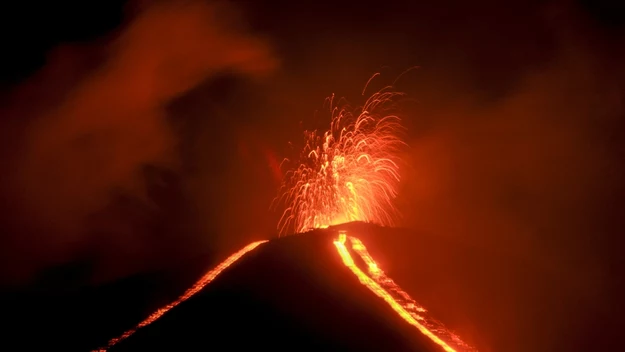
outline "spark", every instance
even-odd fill
[[[393,203],[400,179],[399,168],[399,151],[405,144],[397,135],[402,128],[400,118],[397,114],[397,98],[405,95],[387,87],[369,96],[362,108],[352,111],[347,105],[335,106],[333,96],[328,98],[332,118],[329,130],[321,134],[316,131],[305,131],[305,144],[296,167],[287,172],[274,203],[285,204],[285,209],[278,223],[278,230],[281,235],[288,233],[299,233],[316,228],[323,228],[344,222],[355,221],[371,222],[390,226],[394,224],[396,212]]]
[[[393,201],[396,196],[400,179],[399,166],[399,152],[405,144],[397,135],[402,129],[396,102],[403,94],[395,91],[389,86],[373,94],[360,109],[352,111],[346,106],[334,106],[333,97],[328,98],[332,115],[330,129],[319,135],[317,131],[305,132],[306,142],[296,168],[287,172],[274,203],[285,204],[285,209],[278,223],[279,234],[301,233],[311,229],[323,228],[350,221],[360,221],[392,226],[397,214]],[[333,242],[344,264],[370,291],[383,300],[404,320],[447,352],[473,352],[477,351],[428,315],[426,309],[421,306],[388,277],[369,254],[364,244],[359,240],[341,231],[338,238]],[[268,241],[258,241],[248,245],[232,255],[204,276],[198,282],[175,301],[158,310],[132,329],[109,341],[107,347],[97,351],[105,351],[161,317],[168,311],[197,293],[222,272],[248,252]],[[354,262],[351,251],[361,258],[366,268],[362,269]],[[368,81],[363,90],[363,94],[372,80],[377,74]],[[351,252],[346,245],[349,238]],[[290,163],[286,158],[282,163]]]
[[[426,310],[415,302],[412,298],[388,277],[384,273],[369,254],[365,246],[359,239],[350,236],[351,249],[363,260],[367,268],[368,274],[358,267],[355,263],[346,245],[347,235],[341,231],[338,238],[334,243],[343,262],[357,277],[361,283],[391,306],[394,311],[405,321],[416,328],[444,350],[448,352],[462,351],[467,352],[475,352],[476,350],[465,343],[456,335],[449,331],[440,323],[426,316]]]
[[[218,276],[222,272],[238,260],[247,253],[253,250],[260,245],[266,242],[268,241],[264,240],[255,242],[249,244],[233,254],[203,276],[197,282],[175,301],[159,309],[153,313],[135,327],[125,332],[118,337],[111,339],[105,347],[91,352],[104,352],[111,348],[115,345],[131,336],[139,329],[149,325],[161,317],[170,310],[191,297],[201,290]]]

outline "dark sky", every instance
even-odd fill
[[[357,105],[362,102],[361,89],[373,73],[381,72],[376,88],[391,82],[405,69],[419,65],[397,84],[415,100],[406,110],[409,144],[398,206],[403,215],[402,226],[474,246],[476,251],[493,252],[526,261],[557,274],[565,285],[588,291],[589,301],[620,292],[623,209],[625,73],[625,8],[618,1],[552,2],[442,1],[431,2],[385,1],[380,3],[303,1],[235,2],[234,6],[183,7],[145,1],[57,1],[44,5],[16,2],[2,7],[2,145],[2,229],[0,272],[5,283],[32,282],[44,268],[81,260],[92,265],[84,280],[105,281],[148,269],[161,268],[202,253],[227,252],[253,239],[273,237],[279,214],[268,210],[281,174],[275,167],[289,152],[288,142],[300,143],[303,128],[325,128],[327,120],[321,110],[324,98],[334,93]]]

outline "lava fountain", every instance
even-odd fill
[[[280,235],[305,232],[312,229],[323,228],[347,222],[358,221],[374,223],[393,227],[397,212],[392,200],[397,196],[400,178],[399,167],[399,151],[406,145],[399,136],[403,129],[399,115],[398,100],[405,96],[390,86],[375,93],[367,99],[362,108],[352,111],[348,105],[334,106],[334,96],[327,98],[332,114],[330,129],[321,135],[317,131],[305,132],[306,144],[295,167],[286,173],[285,179],[274,201],[286,206],[278,225]],[[356,264],[346,244],[347,234],[341,231],[334,243],[343,263],[370,291],[383,300],[405,321],[419,331],[446,352],[473,352],[477,351],[428,314],[426,309],[417,303],[380,269],[359,239],[350,236],[351,249],[366,265],[365,272]]]
[[[305,132],[305,146],[294,168],[288,172],[273,205],[286,207],[277,225],[280,234],[301,233],[311,229],[327,227],[345,222],[360,221],[393,226],[398,213],[393,204],[400,180],[399,167],[399,151],[406,145],[399,136],[403,129],[399,115],[398,101],[405,95],[387,86],[368,98],[362,108],[352,111],[347,104],[340,106],[334,106],[334,96],[328,98],[331,114],[330,129],[320,135],[317,131]],[[386,275],[369,254],[362,241],[340,230],[334,244],[343,264],[354,274],[360,283],[389,305],[396,314],[446,352],[473,352],[478,351],[462,341],[459,337],[429,315],[426,309],[415,301]],[[258,241],[250,244],[234,254],[204,276],[178,299],[153,313],[135,327],[108,342],[107,346],[97,351],[105,351],[132,335],[139,329],[148,326],[163,315],[201,290],[223,271],[247,253],[267,241]]]
[[[353,110],[346,104],[334,105],[334,96],[327,98],[331,113],[330,129],[321,134],[316,131],[305,131],[305,146],[292,170],[288,171],[273,204],[285,205],[285,209],[278,223],[278,230],[281,236],[288,233],[300,233],[311,229],[320,228],[351,221],[361,221],[390,226],[394,224],[397,215],[392,201],[396,196],[400,179],[399,168],[399,151],[405,144],[398,136],[402,128],[397,100],[405,95],[387,87],[370,96],[360,109]],[[291,163],[287,158],[284,162]]]

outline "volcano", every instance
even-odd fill
[[[250,244],[207,271],[205,263],[193,263],[192,267],[179,268],[176,275],[192,275],[185,286],[168,290],[176,293],[165,300],[162,293],[167,290],[163,273],[125,279],[111,286],[46,295],[18,294],[2,297],[9,303],[2,317],[8,324],[6,340],[27,350],[56,348],[66,351],[106,350],[115,351],[171,350],[176,351],[192,350],[205,345],[231,350],[252,349],[290,350],[297,349],[356,351],[475,351],[430,316],[430,312],[425,310],[394,285],[390,278],[399,272],[392,254],[399,250],[394,247],[383,246],[400,230],[361,223],[351,223]],[[422,278],[422,268],[411,268],[399,284],[403,285]],[[160,296],[157,303],[148,308],[145,302]],[[428,284],[420,291],[433,292],[432,285]],[[424,257],[424,251],[414,251],[417,256]],[[173,299],[187,288],[186,292],[177,300]],[[411,286],[410,295],[419,290]],[[380,260],[381,270],[373,261]],[[390,269],[387,278],[382,270]]]
[[[366,247],[356,238],[347,236],[347,232],[362,232],[368,225],[356,223],[284,237],[271,241],[254,243],[236,253],[202,279],[204,283],[188,290],[184,298],[164,307],[139,325],[111,341],[108,349],[112,351],[173,350],[193,349],[207,343],[232,350],[253,349],[289,350],[298,349],[361,351],[373,350],[406,351],[467,351],[471,349],[435,321],[426,319],[426,311],[418,306],[403,292],[390,292],[374,282],[382,272],[366,253]],[[348,239],[353,246],[345,246]],[[393,281],[385,277],[381,282]],[[368,265],[373,272],[366,273]]]

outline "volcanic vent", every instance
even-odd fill
[[[362,241],[348,233],[364,230],[370,234],[381,231],[378,226],[366,224],[349,224],[252,244],[243,248],[207,274],[179,300],[158,311],[136,327],[111,340],[106,348],[112,351],[167,350],[193,350],[199,345],[225,346],[229,349],[265,348],[273,350],[291,350],[301,348],[360,351],[373,350],[412,351],[474,351],[430,316],[426,310],[414,301],[377,267]]]

